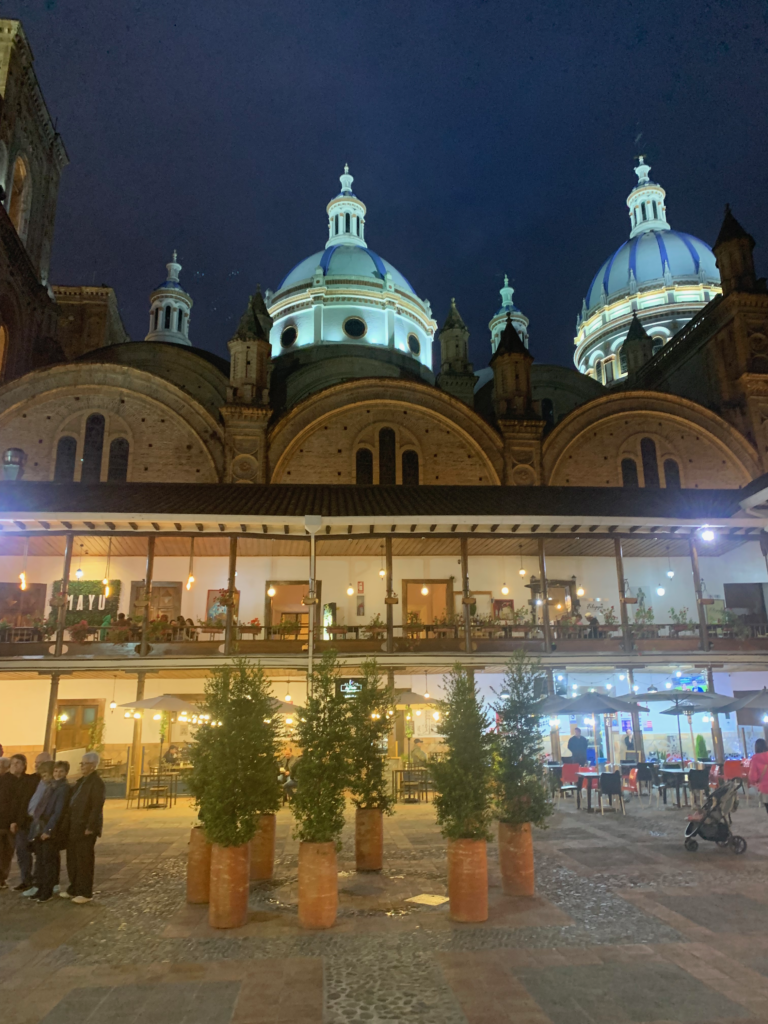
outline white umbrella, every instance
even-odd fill
[[[132,708],[138,710],[151,710],[185,712],[189,714],[196,714],[200,711],[198,707],[173,695],[164,694],[159,696],[144,699],[139,701],[129,702],[119,706],[126,708]]]

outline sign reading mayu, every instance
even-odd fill
[[[121,580],[109,580],[109,597],[104,594],[105,587],[101,580],[69,580],[67,594],[67,609],[65,626],[69,627],[85,620],[91,626],[102,625],[106,616],[110,615],[112,622],[116,619],[119,603]],[[58,597],[61,592],[62,581],[58,580],[53,582],[53,598]],[[56,617],[57,609],[53,608],[53,617]]]

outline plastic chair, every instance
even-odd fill
[[[700,796],[697,800],[697,794],[704,794],[705,799],[709,794],[709,770],[705,769],[690,769],[688,772],[688,778],[687,782],[692,800],[695,804],[699,804]]]
[[[561,773],[560,786],[560,798],[562,799],[564,795],[571,792],[575,792],[578,799],[580,788],[577,774],[580,769],[579,765],[571,763],[563,764]]]
[[[619,773],[613,773],[605,772],[600,775],[597,790],[598,802],[601,815],[604,814],[603,801],[603,797],[607,795],[609,803],[612,807],[612,797],[617,796],[619,800],[623,815],[626,813],[623,795],[622,779]],[[591,783],[592,780],[587,780]]]
[[[748,787],[745,783],[748,776],[748,770],[742,761],[730,760],[725,760],[723,767],[723,777],[725,781],[737,780],[739,784],[739,788],[744,792],[747,803],[749,798],[748,793]]]

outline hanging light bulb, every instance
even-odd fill
[[[670,579],[674,578],[675,572],[670,568],[667,572],[666,576]]]
[[[583,597],[585,594],[585,589],[581,586],[577,588],[576,593],[578,597]]]
[[[155,713],[157,714],[153,715],[153,720],[156,721],[160,721],[162,717],[163,716],[159,713]]]
[[[509,593],[509,588],[506,583],[505,581],[501,587],[501,591],[502,595],[507,596]]]
[[[109,597],[110,591],[109,581],[110,574],[111,552],[112,539],[110,536],[108,543],[107,561],[103,578],[101,582],[105,589],[104,594],[105,597]]]
[[[190,542],[190,554],[188,570],[188,579],[185,585],[186,590],[190,591],[195,581],[194,572],[194,547],[195,539],[193,535]]]
[[[521,566],[520,571],[519,569],[519,574],[522,578],[526,576],[526,572],[525,568]]]
[[[20,584],[20,590],[25,591],[27,587],[26,573],[23,571],[19,574]]]
[[[283,700],[287,703],[292,703],[292,697],[290,693],[291,692],[287,692]]]
[[[141,719],[141,714],[139,711],[135,711],[133,715],[133,718],[137,720]]]
[[[656,587],[656,593],[659,597],[663,597],[664,596],[666,592],[664,587],[660,585]]]
[[[276,595],[276,591],[273,585],[270,585],[267,591],[268,597],[272,598]]]
[[[75,575],[78,580],[82,579],[82,578],[84,574],[83,569],[79,566],[76,571]]]
[[[386,570],[382,567],[379,571],[379,575],[382,579],[386,576]]]
[[[186,591],[190,591],[195,581],[194,575],[190,574],[187,581],[186,586]]]
[[[126,711],[124,714],[124,718],[127,719],[129,719],[133,717],[131,712],[130,711]]]
[[[113,699],[112,699],[109,706],[111,710],[115,710],[117,707],[117,702]]]
[[[292,717],[286,717],[285,721],[287,725],[293,725],[293,721],[294,721]]]
[[[421,710],[416,710],[415,715],[417,716],[421,716],[422,712]]]
[[[422,596],[426,596],[429,594],[429,590],[425,583],[422,587],[420,593],[421,591]]]
[[[523,565],[522,545],[521,543],[520,550],[520,568],[518,574],[522,577],[526,577],[526,571]]]
[[[350,584],[347,588],[346,592],[348,596],[353,596],[355,592],[354,587]]]
[[[430,695],[428,691],[427,672],[425,672],[425,690],[424,695],[425,699],[429,700],[430,699]]]
[[[700,535],[702,540],[709,543],[713,542],[715,539],[715,533],[711,528],[706,528],[701,531]]]
[[[28,537],[24,539],[23,560],[23,564],[22,571],[19,573],[20,587],[21,592],[27,590],[27,565],[29,549],[29,539]]]
[[[434,711],[432,716],[435,721],[439,721],[440,717],[440,713],[438,711]]]

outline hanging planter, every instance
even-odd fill
[[[191,828],[187,865],[186,902],[192,904],[207,904],[209,900],[211,864],[211,845],[208,841],[201,825]]]
[[[259,882],[271,879],[273,875],[274,869],[276,830],[276,817],[274,813],[260,815],[256,833],[251,841],[250,860],[250,880]]]
[[[336,920],[338,905],[337,859],[335,842],[301,842],[299,848],[298,883],[298,915],[301,926],[311,930],[327,929],[333,926]]]
[[[448,887],[450,914],[452,920],[462,923],[474,923],[486,921],[488,917],[488,893],[487,844],[485,839],[455,839],[448,842]]]
[[[212,844],[211,859],[209,912],[209,923],[213,928],[226,929],[241,927],[246,923],[248,911],[250,852],[249,843],[238,846],[222,846],[218,844]]]
[[[533,846],[531,824],[528,822],[518,825],[500,821],[498,825],[498,843],[503,893],[509,896],[533,896],[535,889]]]

